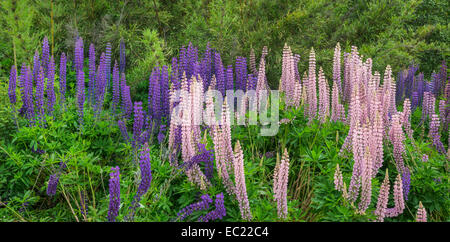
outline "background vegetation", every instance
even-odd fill
[[[104,0],[64,1],[6,0],[1,3],[0,18],[0,77],[6,77],[14,61],[13,42],[16,48],[17,62],[31,62],[32,55],[39,46],[43,36],[48,36],[53,53],[67,52],[73,57],[74,41],[77,35],[84,37],[87,51],[89,43],[94,43],[97,49],[104,50],[107,42],[112,42],[113,60],[118,58],[119,39],[124,38],[127,48],[127,65],[131,80],[138,83],[147,79],[154,63],[169,63],[172,56],[178,54],[178,48],[191,42],[203,50],[208,42],[221,53],[224,63],[231,64],[238,55],[248,56],[252,47],[259,56],[263,46],[269,46],[267,80],[272,87],[276,87],[281,71],[281,52],[285,41],[290,45],[294,53],[300,54],[302,58],[300,70],[305,70],[310,48],[315,47],[318,66],[323,66],[327,76],[331,76],[333,51],[337,41],[343,49],[349,53],[351,45],[359,46],[360,53],[373,58],[374,68],[382,72],[387,64],[391,65],[394,73],[413,63],[419,64],[426,77],[444,60],[448,59],[450,51],[449,13],[450,9],[449,2],[444,0],[338,0],[334,1],[320,0],[281,0],[277,1],[251,0],[235,0],[231,1],[217,0],[146,0],[131,0],[110,1]]]

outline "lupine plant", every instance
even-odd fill
[[[19,132],[13,134],[14,141],[6,144],[8,169],[20,174],[31,174],[32,179],[4,175],[12,183],[6,187],[0,183],[0,189],[29,191],[23,200],[38,201],[39,192],[47,194],[45,205],[53,208],[60,200],[72,205],[70,213],[75,221],[132,221],[136,220],[183,221],[344,221],[448,221],[448,200],[442,199],[448,191],[447,160],[450,86],[448,82],[446,62],[427,81],[416,64],[398,73],[395,78],[389,64],[380,71],[371,58],[364,57],[355,46],[336,45],[334,53],[324,59],[322,53],[311,47],[308,58],[300,58],[298,49],[286,43],[281,53],[269,53],[269,48],[264,47],[258,60],[254,50],[229,59],[207,42],[204,51],[190,42],[171,57],[169,63],[148,67],[148,81],[141,80],[147,85],[143,95],[126,68],[124,39],[117,43],[105,41],[107,47],[96,62],[95,44],[90,44],[87,58],[88,64],[85,71],[83,38],[76,36],[73,52],[50,54],[48,38],[44,38],[41,51],[34,52],[32,66],[11,67],[8,88],[5,92],[11,108],[20,107],[17,119]],[[265,91],[269,91],[268,73],[273,71],[270,55],[278,55],[281,61],[278,90],[281,94],[279,132],[273,137],[259,136],[261,128],[250,123],[251,107],[263,107]],[[255,92],[257,99],[227,97],[240,91],[244,93]],[[51,165],[61,158],[60,168],[55,172]],[[62,162],[66,154],[75,158]],[[112,47],[118,45],[118,54],[114,53]],[[58,66],[55,62],[56,55],[60,57]],[[49,179],[39,179],[45,173]],[[266,104],[270,110],[276,107]]]

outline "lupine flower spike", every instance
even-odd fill
[[[50,196],[54,196],[56,193],[57,187],[59,182],[60,176],[63,170],[66,166],[66,164],[65,162],[61,162],[59,166],[59,168],[54,174],[50,175],[47,188],[47,195]]]
[[[10,73],[9,86],[8,93],[10,101],[10,102],[13,106],[16,102],[16,84],[17,74],[16,67],[12,65]]]
[[[389,183],[388,170],[386,170],[386,172],[384,180],[381,186],[379,191],[378,200],[375,212],[375,214],[377,217],[377,221],[382,222],[384,221],[384,217],[386,216],[386,211],[388,203],[389,195],[390,184]]]
[[[387,207],[385,216],[388,217],[393,217],[397,216],[402,213],[405,207],[403,195],[403,192],[402,179],[400,174],[398,174],[394,184],[394,202],[395,206],[392,208],[388,208]]]
[[[47,84],[47,112],[50,116],[53,114],[54,106],[56,99],[56,98],[54,90],[55,68],[55,65],[54,58],[55,57],[51,56],[50,62],[48,66],[48,70],[47,77],[48,77]]]
[[[85,97],[84,86],[84,72],[82,71],[78,71],[77,74],[77,98],[78,110],[80,122],[81,126],[83,124],[84,108]]]
[[[334,175],[334,179],[335,189],[339,191],[343,191],[343,176],[341,171],[339,167],[339,164],[337,164]]]
[[[16,85],[17,75],[17,71],[15,66],[12,66],[11,68],[10,75],[9,86],[8,90],[8,94],[13,111],[14,119],[17,128],[19,128],[18,123],[16,117],[15,105],[16,101]]]
[[[222,219],[225,215],[226,217],[226,209],[224,205],[224,197],[223,193],[220,193],[216,195],[215,204],[215,210],[212,211],[203,216],[201,216],[198,220],[202,222],[206,222],[218,219]]]
[[[419,202],[419,207],[417,211],[416,221],[419,222],[427,222],[427,213],[421,202]]]
[[[64,52],[61,54],[60,61],[60,72],[59,76],[60,84],[60,101],[63,105],[65,102],[66,84],[66,70],[67,66],[66,65],[66,61],[67,61],[65,53]]]
[[[152,179],[151,165],[150,160],[150,153],[149,148],[147,143],[146,143],[140,152],[139,157],[140,172],[141,180],[136,194],[132,202],[130,209],[130,213],[127,217],[127,220],[132,221],[137,208],[142,197],[144,195],[147,193],[150,187]]]
[[[112,172],[110,173],[109,188],[109,198],[110,200],[108,214],[108,221],[111,222],[115,222],[118,215],[119,210],[120,206],[120,175],[120,170],[118,166],[112,168]]]
[[[184,219],[195,211],[207,210],[213,201],[208,194],[205,194],[201,196],[201,201],[191,204],[181,210],[177,215],[177,219],[181,220],[180,221],[184,220]]]

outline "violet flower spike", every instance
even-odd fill
[[[116,108],[119,106],[120,102],[120,85],[119,72],[117,64],[117,62],[115,62],[113,69],[113,106],[114,112],[116,112]]]
[[[63,103],[65,102],[66,84],[66,60],[66,56],[64,52],[61,54],[60,61],[60,102]]]
[[[55,71],[55,67],[54,58],[55,57],[51,56],[50,62],[48,66],[48,71],[47,76],[48,74],[47,87],[47,111],[50,116],[53,114],[54,106],[56,99],[54,88]]]
[[[110,173],[109,188],[109,196],[110,200],[108,214],[108,221],[111,222],[115,222],[118,215],[119,210],[120,206],[120,168],[117,166],[112,168],[112,172]]]
[[[43,42],[42,49],[42,64],[44,71],[44,77],[48,77],[49,65],[49,61],[50,56],[49,49],[49,44],[48,39],[45,35]]]
[[[59,181],[59,175],[57,174],[51,174],[48,182],[47,193],[48,196],[54,196],[56,193],[57,186]]]
[[[187,206],[178,212],[177,217],[180,221],[184,220],[187,216],[191,215],[194,211],[200,211],[209,209],[210,203],[212,203],[212,200],[208,194],[205,194],[201,196],[201,201],[191,204]]]
[[[10,101],[10,102],[13,106],[16,102],[16,84],[17,74],[16,67],[13,65],[11,68],[10,75],[8,93]]]
[[[94,104],[95,99],[95,95],[96,91],[95,92],[96,67],[95,48],[95,46],[91,43],[90,47],[89,48],[89,83],[88,81],[89,88],[88,95],[88,99],[91,104]]]
[[[203,216],[199,217],[198,221],[205,222],[211,221],[214,220],[221,219],[226,216],[226,209],[224,205],[224,197],[223,193],[220,193],[216,195],[215,204],[216,209],[212,211]]]

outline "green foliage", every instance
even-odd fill
[[[450,214],[450,199],[448,192],[450,188],[448,169],[448,162],[444,156],[438,154],[434,149],[430,149],[429,143],[419,144],[419,146],[423,146],[427,153],[429,153],[429,158],[428,162],[422,162],[421,157],[412,157],[410,164],[412,168],[411,185],[410,195],[406,205],[407,205],[409,211],[406,213],[413,213],[413,217],[415,215],[413,211],[417,211],[416,210],[420,200],[422,204],[427,207],[427,211],[433,221],[448,221]],[[413,150],[409,154],[416,154]]]
[[[10,137],[15,130],[16,128],[13,119],[14,116],[10,106],[10,103],[8,93],[8,87],[7,82],[0,82],[0,145],[2,143],[1,142],[5,142],[10,140]]]
[[[165,59],[165,45],[164,41],[159,38],[157,31],[148,29],[147,29],[142,32],[142,37],[140,37],[138,44],[135,48],[141,49],[140,54],[141,56],[129,72],[129,76],[127,84],[133,87],[132,92],[132,96],[138,96],[137,100],[146,100],[142,95],[147,94],[148,90],[149,76],[152,71],[154,66],[161,66],[166,64]]]
[[[38,33],[31,27],[33,27],[32,23],[35,10],[29,0],[20,1],[14,0],[7,0],[2,2],[0,10],[0,31],[1,39],[7,41],[8,45],[4,46],[8,48],[2,48],[2,52],[6,53],[9,58],[13,60],[11,63],[2,63],[0,75],[6,75],[12,64],[17,66],[24,62],[28,62],[31,60],[33,51],[38,45],[39,41],[37,37]]]
[[[29,126],[27,121],[21,119],[20,126],[20,131],[15,133],[11,142],[9,142],[0,150],[1,156],[5,158],[0,164],[2,175],[1,179],[7,181],[0,183],[0,197],[4,200],[20,201],[22,203],[11,203],[18,206],[26,202],[28,203],[28,209],[34,212],[26,215],[26,219],[43,219],[47,216],[53,217],[48,212],[64,210],[60,204],[70,205],[79,209],[80,193],[82,191],[88,194],[89,205],[96,206],[96,199],[102,201],[107,195],[107,179],[109,175],[109,167],[113,166],[124,159],[127,149],[117,141],[121,139],[120,133],[117,126],[111,124],[111,117],[106,113],[99,119],[95,120],[91,109],[87,109],[83,126],[79,126],[77,112],[74,105],[69,105],[67,111],[61,110],[58,104],[54,117],[46,116],[46,126]],[[64,162],[68,166],[62,172],[56,197],[49,197],[45,194],[48,180],[50,175],[55,173],[59,170],[60,162]],[[44,154],[39,154],[34,150],[43,150]],[[72,214],[68,213],[66,219],[70,218]],[[74,102],[73,98],[68,100]]]

